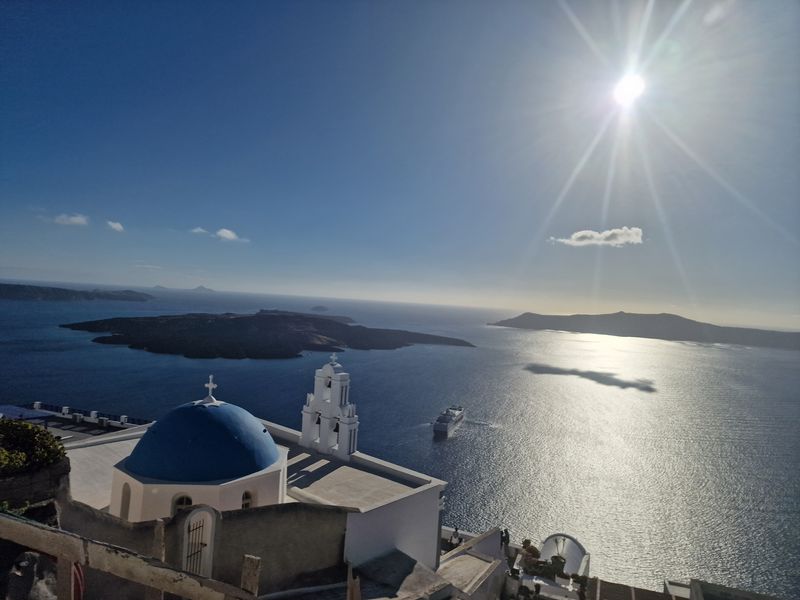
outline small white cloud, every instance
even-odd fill
[[[134,264],[133,266],[134,268],[138,268],[150,270],[160,270],[163,268],[162,267],[158,265],[148,264]]]
[[[226,241],[249,242],[249,239],[245,238],[239,237],[237,233],[230,229],[225,228],[221,228],[213,235],[219,239]]]
[[[199,226],[194,228],[191,231],[191,233],[196,234],[208,234],[209,232],[205,229]]]
[[[82,226],[86,226],[89,222],[89,218],[84,215],[76,213],[71,215],[63,214],[58,215],[54,220],[55,223],[61,225]]]
[[[120,222],[108,221],[107,220],[107,224],[109,228],[117,232],[124,232],[124,228],[122,224]]]
[[[642,229],[638,227],[624,227],[607,230],[600,232],[589,230],[584,230],[573,233],[569,238],[557,238],[551,237],[550,241],[572,246],[591,246],[589,245],[619,247],[630,244],[642,244]]]

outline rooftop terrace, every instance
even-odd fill
[[[277,444],[288,448],[287,477],[287,500],[346,507],[356,511],[366,511],[412,493],[424,486],[444,483],[436,479],[358,452],[352,454],[349,462],[344,462],[329,455],[324,455],[299,445],[300,432],[262,420]],[[129,455],[149,426],[143,426],[67,441],[65,447],[71,462],[70,486],[73,499],[100,510],[106,510],[110,503],[113,467]]]

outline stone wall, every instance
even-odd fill
[[[68,501],[59,501],[59,521],[61,528],[85,537],[133,550],[144,555],[152,555],[156,524],[155,520],[138,523],[131,523],[78,502]]]
[[[69,458],[65,458],[58,462],[32,473],[24,473],[0,478],[0,502],[6,501],[10,508],[16,508],[45,501],[54,498],[63,478],[70,472]]]
[[[0,502],[6,502],[11,509],[26,509],[18,511],[26,518],[55,526],[57,519],[53,500],[68,488],[69,459],[64,459],[34,473],[22,474],[0,478]],[[9,571],[18,555],[26,551],[26,547],[0,538],[0,598],[6,598]]]
[[[254,577],[257,560],[248,561],[248,571],[242,574],[241,585],[231,585],[198,575],[174,569],[153,558],[141,555],[130,550],[107,544],[19,517],[0,513],[0,537],[31,549],[31,560],[40,561],[44,556],[56,561],[54,574],[47,583],[37,577],[31,565],[23,566],[20,575],[16,574],[13,587],[16,598],[7,600],[21,600],[33,598],[55,597],[45,589],[37,589],[34,594],[28,594],[32,583],[38,588],[43,583],[50,589],[55,588],[55,595],[61,600],[70,600],[78,595],[73,585],[76,565],[87,573],[90,569],[112,576],[111,583],[100,588],[88,588],[83,597],[116,599],[132,597],[122,593],[122,582],[134,583],[151,589],[153,593],[144,597],[161,597],[167,594],[190,600],[257,600]],[[136,598],[143,599],[141,592]],[[40,579],[35,585],[33,579]]]
[[[65,530],[95,540],[129,549],[146,556],[153,556],[156,522],[130,523],[86,505],[60,497],[58,502],[60,527]],[[85,568],[84,572],[86,589],[83,600],[101,600],[113,597],[118,600],[140,600],[144,598],[146,587],[91,568]]]
[[[243,554],[261,557],[260,594],[298,587],[344,580],[346,571],[343,559],[346,522],[348,512],[342,508],[308,504],[298,502],[234,511],[223,512],[217,526],[215,540],[213,578],[237,585],[241,571]]]
[[[342,508],[300,503],[289,503],[217,513],[214,541],[212,577],[217,580],[239,586],[244,554],[261,557],[259,592],[263,594],[295,587],[343,581],[346,573],[343,559],[345,532],[348,511]],[[59,505],[61,528],[79,535],[132,550],[141,554],[158,557],[159,552],[163,551],[166,563],[180,569],[182,565],[183,532],[192,509],[179,512],[174,518],[164,519],[163,550],[159,550],[157,521],[132,523],[66,498],[60,498]],[[119,580],[107,574],[86,569],[87,591],[86,600],[101,598],[94,591],[113,589],[117,599],[143,598],[143,587]]]

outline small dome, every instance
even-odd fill
[[[331,375],[344,372],[342,365],[338,363],[338,357],[336,351],[330,355],[330,361],[324,365],[321,370],[328,375]]]
[[[279,459],[279,452],[272,438],[262,423],[247,411],[237,406],[214,400],[193,402],[181,405],[172,410],[148,429],[125,462],[125,469],[136,475],[155,479],[178,482],[203,482],[234,479],[245,476],[269,467]]]

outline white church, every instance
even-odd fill
[[[266,424],[238,406],[217,400],[213,395],[216,386],[211,375],[207,384],[208,394],[204,399],[178,406],[146,430],[128,456],[113,466],[113,479],[108,512],[133,523],[175,515],[176,509],[203,504],[219,510],[231,510],[285,503],[287,499],[287,465],[290,447],[276,444]],[[303,411],[299,446],[347,462],[356,451],[358,424],[355,405],[349,402],[349,375],[343,371],[334,353],[329,362],[316,371],[314,392],[308,394]]]
[[[244,409],[215,397],[217,385],[210,377],[205,398],[176,406],[155,423],[65,443],[70,462],[69,493],[60,510],[62,528],[157,557],[178,568],[218,580],[238,582],[243,554],[259,556],[263,565],[259,589],[272,592],[290,589],[308,581],[321,581],[348,565],[361,568],[387,558],[414,565],[412,579],[441,591],[452,584],[436,573],[446,567],[440,547],[444,481],[358,452],[359,418],[350,397],[350,378],[334,356],[315,372],[313,392],[308,394],[302,409],[301,432],[255,417]],[[470,572],[502,573],[501,560],[480,554]],[[500,545],[498,532],[490,542],[493,554]],[[420,597],[442,597],[425,592]]]

